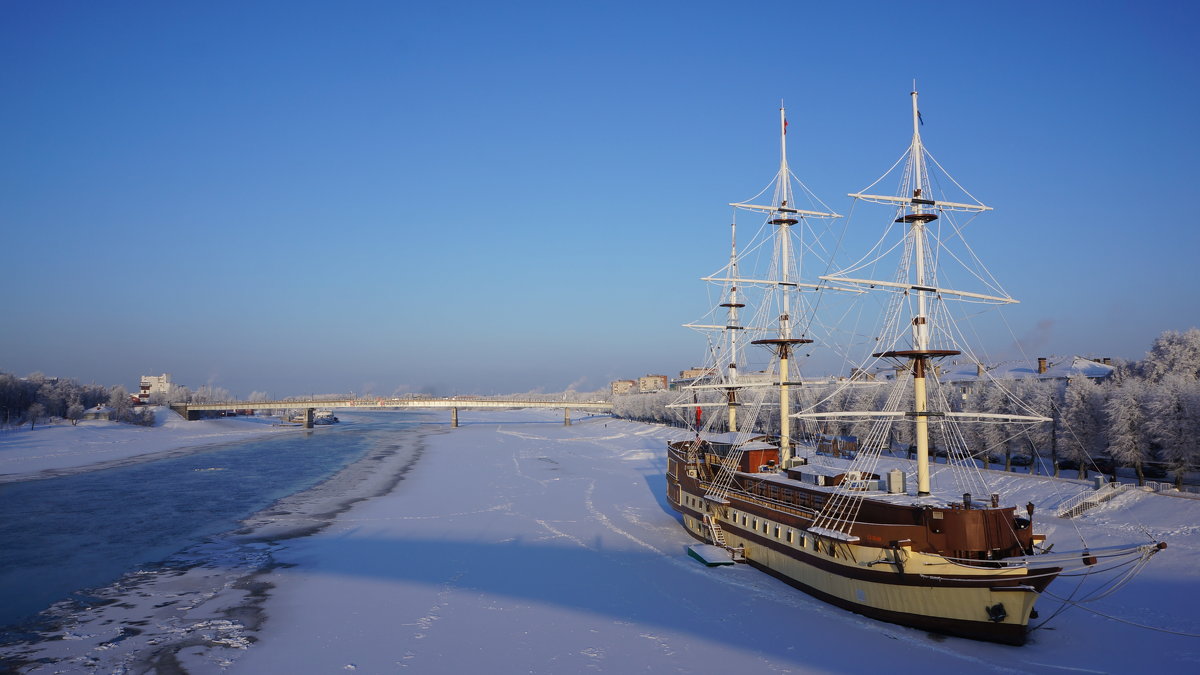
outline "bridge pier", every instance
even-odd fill
[[[564,426],[570,426],[571,424],[570,412],[570,408],[564,408]]]
[[[314,425],[313,424],[315,408],[306,408],[304,416],[304,429],[312,429]]]
[[[451,408],[452,415],[451,420],[451,424],[452,428],[456,428],[459,426],[458,413],[458,408],[456,407]]]

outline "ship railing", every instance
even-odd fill
[[[817,512],[816,510],[805,507],[798,506],[777,500],[763,497],[740,490],[736,490],[737,499],[747,502],[755,503],[759,505],[777,509],[799,517],[811,519],[816,516]],[[701,487],[707,490],[709,484],[702,482]],[[726,496],[732,492],[734,491],[727,491]]]

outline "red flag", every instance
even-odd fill
[[[786,134],[788,123],[785,117],[783,124],[783,132],[785,136]]]

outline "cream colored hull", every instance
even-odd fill
[[[732,519],[719,519],[727,547],[742,548],[746,561],[825,601],[874,618],[930,630],[1013,644],[1024,643],[1026,628],[1040,593],[1018,581],[1029,574],[1025,567],[1004,570],[958,565],[938,556],[913,552],[908,546],[895,550],[868,546],[816,536],[759,517],[746,523],[754,529],[741,526],[736,510]],[[690,533],[702,540],[709,539],[706,525],[684,510],[684,522]]]

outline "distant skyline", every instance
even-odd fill
[[[840,211],[897,159],[909,141],[908,97],[914,78],[921,93],[924,142],[950,172],[993,211],[972,224],[972,245],[1019,304],[1006,311],[1007,331],[981,336],[993,359],[1054,354],[1140,359],[1160,332],[1200,326],[1200,231],[1189,211],[1200,153],[1200,50],[1192,34],[1200,12],[1191,2],[827,3],[792,2],[530,3],[265,2],[161,3],[5,3],[0,14],[0,199],[7,317],[0,332],[0,370],[135,387],[139,375],[170,372],[177,383],[283,396],[323,392],[470,394],[601,389],[613,380],[678,371],[702,363],[702,342],[682,325],[707,311],[702,277],[725,264],[729,203],[751,197],[770,181],[777,165],[777,108],[786,101],[791,169],[826,203]],[[874,230],[847,232],[848,248],[873,241]],[[806,375],[831,367],[815,358]]]

